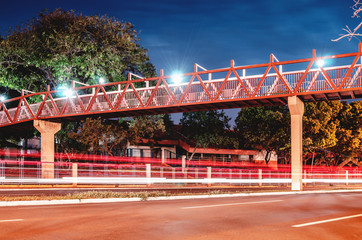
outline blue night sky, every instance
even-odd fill
[[[180,1],[172,0],[104,0],[100,1],[88,0],[59,0],[9,1],[1,0],[0,17],[0,34],[5,37],[10,27],[17,26],[36,16],[41,10],[60,8],[67,10],[73,9],[86,15],[107,15],[124,21],[133,23],[139,34],[141,45],[149,50],[150,61],[159,69],[165,69],[165,74],[169,75],[174,71],[191,72],[195,62],[209,69],[228,67],[231,59],[235,60],[236,65],[245,65],[269,62],[269,53],[274,53],[280,61],[312,57],[312,49],[317,49],[317,56],[352,52],[356,52],[358,48],[358,41],[344,39],[338,42],[332,42],[331,39],[337,38],[346,24],[354,29],[361,19],[351,19],[353,0],[331,0],[327,1],[309,0],[256,0],[252,1],[236,0],[184,0]],[[239,110],[227,110],[226,112],[234,118]]]

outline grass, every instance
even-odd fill
[[[88,191],[86,192],[77,192],[65,195],[61,195],[39,196],[0,196],[0,201],[20,201],[43,200],[55,200],[78,199],[84,199],[107,198],[139,198],[142,200],[146,200],[151,197],[166,197],[171,195],[166,192],[161,191],[141,192],[125,192],[119,193],[121,192],[103,191]]]
[[[194,195],[214,195],[221,194],[238,193],[236,192],[232,192],[216,190],[212,190],[202,193],[184,193],[186,192],[180,193],[168,193],[164,191],[155,191],[133,192],[123,192],[101,191],[94,191],[78,192],[72,193],[65,195],[54,195],[44,196],[45,195],[38,196],[0,196],[0,201],[21,201],[44,200],[55,200],[78,199],[91,199],[114,198],[139,198],[145,202],[148,198],[157,197],[181,196]]]
[[[265,192],[276,192],[291,191],[288,189],[263,189],[261,192],[256,189],[246,189],[239,191],[216,190],[209,189],[208,191],[202,192],[198,192],[189,193],[185,192],[173,193],[169,193],[165,191],[154,191],[132,192],[124,192],[102,191],[94,191],[76,192],[65,195],[51,195],[47,196],[43,195],[35,196],[0,196],[0,201],[21,201],[44,200],[56,200],[79,199],[91,199],[114,198],[139,198],[144,201],[150,198],[155,197],[183,196],[194,195],[209,195],[232,194],[242,193]],[[317,189],[311,189],[305,188],[305,190],[341,190],[354,189],[354,187],[339,186],[335,186],[331,187],[330,186]],[[359,185],[358,188],[362,188]]]

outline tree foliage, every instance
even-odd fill
[[[73,11],[66,11],[58,9],[52,11],[41,11],[39,16],[29,21],[25,25],[15,27],[4,39],[0,40],[0,84],[18,90],[25,89],[33,91],[40,91],[45,90],[46,85],[54,86],[70,80],[75,80],[86,83],[96,83],[99,77],[103,77],[110,81],[120,81],[125,79],[125,75],[129,71],[149,77],[155,74],[154,66],[150,63],[145,49],[140,46],[136,31],[131,23],[125,23],[113,18],[105,16],[89,16],[77,14]]]
[[[337,142],[336,132],[339,125],[339,121],[336,118],[342,107],[341,103],[337,101],[332,101],[330,102],[325,102],[309,103],[305,104],[305,112],[303,118],[303,127],[304,145],[316,147],[326,149],[335,146]]]
[[[184,113],[180,121],[182,127],[181,132],[190,140],[196,143],[197,146],[205,148],[209,147],[220,148],[233,148],[238,146],[237,141],[232,135],[230,131],[230,126],[229,124],[230,118],[225,115],[224,111],[210,110],[212,111],[196,112],[188,112]]]
[[[236,125],[236,131],[240,140],[240,148],[248,148],[262,150],[262,149],[266,150],[265,161],[267,163],[269,162],[272,150],[279,153],[289,145],[290,137],[288,108],[284,106],[278,107],[258,107],[242,108],[235,121]]]
[[[152,148],[155,143],[155,138],[166,131],[165,125],[164,122],[164,115],[142,115],[144,116],[139,116],[132,119],[132,120],[129,124],[130,130],[130,134],[131,138],[129,140],[131,144],[138,144],[143,138],[148,139],[151,146]]]
[[[116,122],[103,120],[100,117],[96,119],[88,118],[82,122],[81,126],[75,131],[71,131],[68,135],[70,139],[72,139],[80,143],[90,150],[94,153],[101,153],[113,156],[114,152],[117,148],[124,150],[127,145],[127,139],[129,136],[127,125],[123,124],[121,120]]]
[[[24,89],[34,91],[44,91],[49,84],[53,89],[58,85],[73,80],[91,84],[97,83],[100,76],[110,81],[120,81],[125,80],[126,75],[129,71],[147,77],[155,76],[155,68],[149,61],[147,50],[140,46],[138,37],[133,25],[107,16],[89,16],[78,14],[74,11],[68,11],[57,9],[53,11],[43,11],[36,17],[22,25],[12,29],[5,38],[0,38],[0,87],[0,92],[7,93],[8,97],[16,97],[10,94],[11,89],[19,90]],[[94,143],[96,135],[89,132],[91,139],[83,139],[81,144],[73,139],[68,139],[68,133],[78,130],[77,123],[63,124],[64,129],[57,134],[58,149],[63,151],[74,150],[77,142],[80,149],[85,144],[94,144],[94,148],[101,152],[101,147]],[[102,127],[99,121],[89,119],[84,121],[83,126],[94,126],[97,131],[105,131],[102,141],[109,141],[109,132],[114,132],[118,128],[112,124]],[[117,136],[122,133],[115,133]],[[82,133],[85,134],[85,128]]]
[[[352,157],[357,156],[362,159],[362,101],[357,101],[349,104],[343,101],[342,105],[341,109],[338,113],[337,118],[339,122],[339,126],[336,132],[337,144],[331,150],[336,153],[340,159],[348,156]]]
[[[80,126],[76,128],[69,128],[67,133],[68,139],[64,137],[65,146],[72,148],[71,146],[76,146],[84,152],[90,152],[100,154],[105,154],[111,156],[118,152],[120,155],[124,155],[128,142],[132,144],[138,144],[143,137],[152,140],[159,133],[165,131],[165,127],[163,122],[162,115],[156,115],[154,116],[142,116],[133,118],[130,122],[123,119],[117,120],[102,120],[100,117],[95,119],[89,118],[81,122]],[[61,139],[62,134],[61,133],[59,138]]]
[[[333,155],[335,161],[329,164],[338,164],[348,157],[353,157],[362,158],[362,101],[356,101],[351,103],[335,101],[328,102],[306,103],[303,119],[303,139],[304,151],[307,152],[311,149],[320,149],[325,154]],[[285,150],[290,151],[290,115],[287,106],[283,107],[270,107],[248,108],[241,109],[236,120],[236,129],[240,142],[240,148],[264,149],[268,152],[275,151],[279,154],[286,154]],[[268,153],[265,159],[268,162]]]
[[[357,38],[362,36],[362,32],[361,34],[360,29],[362,26],[362,22],[360,22],[356,27],[352,29],[347,25],[346,24],[346,28],[341,29],[346,32],[342,34],[339,35],[341,36],[336,39],[331,40],[333,41],[338,41],[344,38],[346,38],[350,41],[353,38]],[[360,17],[359,14],[362,10],[362,4],[360,0],[353,0],[354,3],[352,7],[353,13],[352,18],[358,18]]]

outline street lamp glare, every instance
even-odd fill
[[[5,96],[1,95],[0,96],[0,102],[2,102],[6,100]]]
[[[105,83],[105,79],[102,77],[99,78],[99,83],[101,84]]]
[[[322,68],[323,67],[325,63],[323,59],[320,59],[316,61],[317,66],[320,68]]]
[[[73,91],[70,89],[67,88],[63,90],[63,95],[68,98],[72,96],[73,95]]]
[[[173,73],[175,74],[172,74],[171,78],[174,83],[176,84],[180,84],[182,81],[182,74],[178,73]]]

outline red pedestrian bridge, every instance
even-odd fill
[[[66,97],[61,96],[64,90],[52,90],[48,87],[46,92],[24,94],[23,90],[20,97],[0,101],[0,127],[4,131],[14,127],[16,128],[32,124],[41,132],[41,145],[42,178],[54,178],[54,134],[62,128],[59,122],[67,120],[77,120],[91,116],[116,117],[205,110],[218,109],[288,104],[291,116],[291,174],[292,190],[302,190],[302,129],[304,109],[304,102],[362,98],[362,62],[361,57],[362,51],[360,42],[358,52],[327,56],[316,56],[315,49],[311,58],[287,61],[280,61],[271,53],[269,63],[243,66],[235,66],[233,59],[229,67],[212,70],[208,70],[195,63],[193,72],[172,76],[165,76],[162,70],[160,76],[152,78],[142,78],[129,73],[127,81],[105,83],[89,86],[76,87],[74,80],[71,89],[66,90]]]
[[[362,92],[361,53],[361,43],[358,52],[345,54],[317,57],[314,49],[312,58],[287,61],[280,61],[271,53],[269,63],[243,66],[235,66],[233,59],[229,67],[209,71],[195,63],[194,72],[178,75],[177,77],[164,75],[162,69],[160,76],[152,78],[142,78],[134,79],[134,74],[128,74],[128,81],[106,83],[96,85],[76,87],[74,81],[72,90],[68,90],[68,97],[61,96],[61,90],[48,90],[44,92],[26,94],[22,93],[20,97],[0,101],[0,127],[15,125],[28,122],[31,124],[33,120],[46,120],[58,122],[65,120],[77,120],[91,116],[116,117],[168,113],[258,106],[288,104],[288,97],[297,96],[302,102],[362,98]],[[33,101],[38,98],[38,102]],[[176,78],[179,82],[175,83]]]

